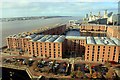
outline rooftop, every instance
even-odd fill
[[[102,37],[87,37],[87,44],[92,44],[105,45],[116,45],[120,46],[120,40],[116,38],[110,37],[112,38]]]
[[[16,34],[8,36],[7,38],[19,38],[28,36],[24,33],[18,33],[20,34]]]
[[[65,36],[61,35],[37,35],[37,36],[31,39],[30,41],[45,42],[63,42],[65,40]]]
[[[87,44],[96,44],[95,39],[94,41],[93,37],[87,37]]]
[[[109,27],[116,30],[120,30],[120,26],[114,26],[110,25]]]
[[[86,39],[86,37],[84,36],[66,36],[66,39]]]
[[[36,34],[32,34],[32,35],[27,36],[24,38],[31,38],[32,39],[36,37]]]
[[[116,38],[113,37],[109,38],[113,41],[114,41],[115,44],[119,46],[120,46],[120,40]]]
[[[97,26],[105,26],[107,25],[99,24],[93,24],[87,23],[89,24],[82,24],[80,25],[84,25],[87,26],[85,25]]]
[[[80,32],[75,30],[73,31],[68,31],[66,34],[66,36],[80,36]]]

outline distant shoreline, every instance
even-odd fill
[[[37,16],[35,17],[21,17],[9,18],[0,18],[0,22],[4,22],[15,21],[19,21],[26,20],[30,20],[43,19],[53,18],[66,17],[72,17],[70,16]]]

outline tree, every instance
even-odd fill
[[[75,78],[76,76],[75,72],[73,70],[70,75],[71,75],[72,78]]]
[[[85,77],[84,76],[83,72],[79,70],[78,72],[77,70],[76,77],[81,78]]]
[[[92,78],[96,79],[97,77],[97,72],[95,72],[92,74]]]
[[[89,66],[90,75],[92,75],[92,70],[91,66],[93,66],[89,63],[88,67]]]
[[[108,79],[112,78],[110,79],[115,79],[116,78],[116,74],[114,70],[111,68],[110,68],[106,74],[106,78]]]
[[[103,77],[101,72],[98,72],[97,78],[101,78],[102,80]]]
[[[106,62],[105,61],[105,66],[109,69],[111,65],[109,62],[108,58]]]

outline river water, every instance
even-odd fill
[[[68,23],[69,20],[80,20],[81,21],[80,17],[61,17],[57,18],[52,18],[44,19],[30,20],[16,21],[4,22],[0,22],[0,25],[3,25],[1,26],[0,27],[0,29],[3,29],[1,30],[0,31],[2,31],[2,45],[0,45],[0,47],[7,45],[6,44],[6,37],[10,35],[17,34],[22,32],[31,31],[36,29],[40,29],[38,28],[48,26],[53,26],[57,24],[61,24]]]

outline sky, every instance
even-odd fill
[[[0,2],[0,9],[1,13],[0,14],[0,18],[18,17],[35,16],[83,16],[88,13],[92,12],[94,14],[98,14],[99,10],[103,15],[103,11],[107,9],[109,13],[110,12],[113,11],[111,12],[117,13],[118,11],[118,4],[117,0],[109,0],[109,2],[105,1],[107,2],[102,2],[98,0],[99,1],[94,2],[91,0],[87,1],[83,0],[85,1],[80,0],[82,1],[77,0],[72,1],[66,0],[58,0],[50,2],[50,0],[46,0],[46,3],[45,0],[28,0],[30,1],[26,0],[27,1],[23,0],[18,1],[14,0],[10,1],[11,0],[4,0],[4,2],[3,0],[1,4]]]

